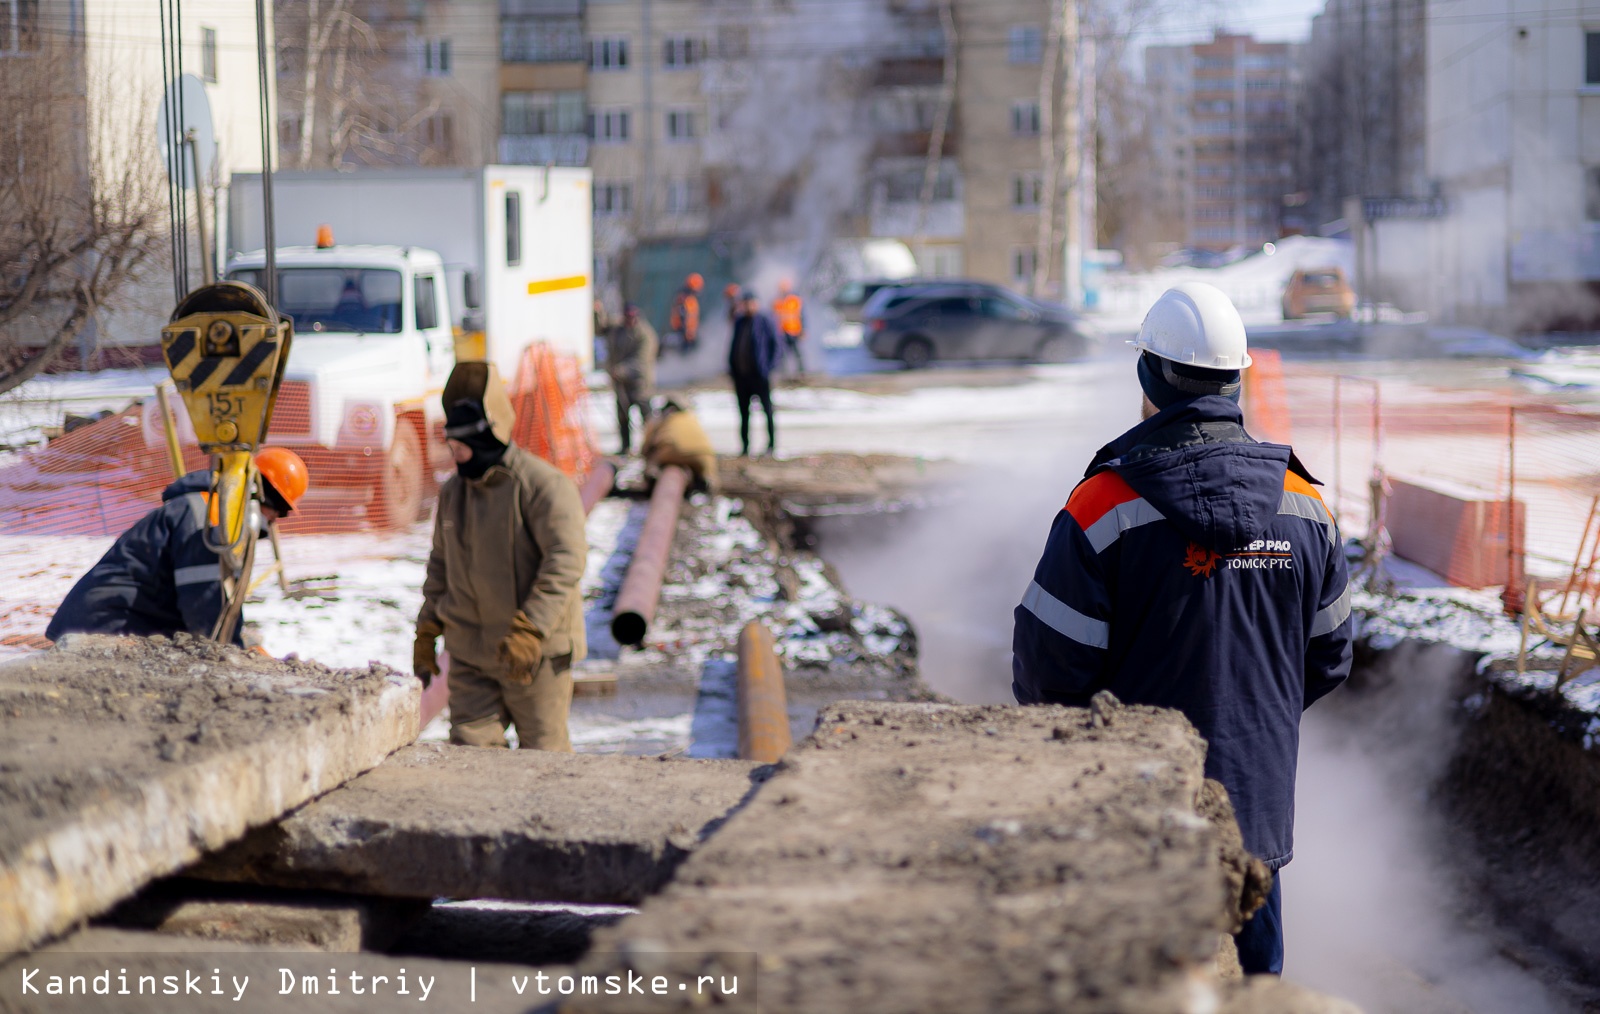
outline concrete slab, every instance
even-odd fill
[[[495,898],[603,904],[634,904],[659,889],[712,825],[734,808],[770,770],[748,761],[713,761],[495,750],[429,743],[412,745],[369,773],[193,868],[193,876],[401,897]]]
[[[170,873],[379,763],[386,755],[416,738],[419,683],[384,667],[337,671],[312,663],[284,662],[205,641],[73,636],[51,651],[0,666],[0,955],[22,950],[106,909],[156,877]]]
[[[367,897],[329,892],[286,890],[245,885],[227,885],[172,877],[158,882],[118,906],[99,922],[108,925],[195,938],[193,948],[204,948],[206,941],[228,941],[250,945],[341,952],[385,950],[431,912],[431,904],[422,900]]]
[[[1155,1012],[1219,1010],[1235,993],[1218,972],[1219,943],[1265,886],[1264,867],[1243,853],[1231,821],[1203,774],[1205,744],[1175,711],[1118,705],[1106,694],[1089,709],[842,702],[823,709],[816,732],[791,752],[768,783],[680,868],[671,885],[614,928],[601,930],[579,971],[603,974],[629,968],[680,980],[743,973],[738,1008],[772,1011],[1054,1011]],[[691,991],[657,999],[581,998],[563,1011],[691,1010],[708,999]]]

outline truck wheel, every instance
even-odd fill
[[[921,369],[927,367],[933,357],[933,350],[931,344],[925,338],[913,336],[904,340],[899,349],[899,357],[908,369]]]
[[[376,523],[386,530],[408,529],[420,516],[423,500],[424,461],[422,446],[414,425],[407,418],[397,421],[395,434],[385,467],[375,487],[377,510]]]

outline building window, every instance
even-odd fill
[[[1041,27],[1034,25],[1018,25],[1010,27],[1008,39],[1008,62],[1012,64],[1036,64],[1042,62],[1043,42],[1043,33]]]
[[[1041,128],[1041,119],[1040,106],[1037,100],[1014,102],[1012,106],[1012,133],[1017,136],[1038,136]]]
[[[1039,207],[1042,198],[1043,184],[1041,173],[1020,173],[1013,176],[1012,204],[1014,208],[1031,210]]]
[[[1589,221],[1600,222],[1600,166],[1591,166],[1585,168],[1585,218]]]
[[[1588,32],[1585,36],[1585,84],[1590,85],[1600,86],[1600,32]]]
[[[449,39],[431,39],[423,41],[422,52],[422,69],[426,76],[449,76],[451,72],[451,44]]]
[[[616,216],[629,214],[631,210],[632,187],[630,183],[622,182],[605,182],[594,184],[594,211],[597,216]]]
[[[1011,262],[1011,275],[1013,283],[1019,286],[1027,285],[1031,283],[1035,273],[1036,265],[1036,250],[1032,247],[1016,247],[1012,249]]]
[[[697,119],[694,111],[690,110],[679,109],[666,112],[666,131],[668,139],[674,141],[689,141],[698,136]]]
[[[627,109],[598,109],[588,115],[588,137],[598,143],[618,144],[627,142],[630,136],[631,114]]]
[[[36,50],[38,46],[38,0],[0,0],[0,54],[11,54]]]
[[[505,92],[502,97],[502,134],[513,136],[570,135],[584,134],[586,126],[584,91],[563,91],[559,92]]]
[[[663,42],[663,65],[668,68],[688,68],[700,63],[704,56],[704,44],[693,36],[667,37]]]
[[[687,180],[676,180],[667,182],[665,196],[665,214],[693,214],[704,210],[704,186],[697,181]]]
[[[503,62],[580,62],[586,59],[586,46],[580,17],[552,17],[502,16],[500,29],[501,39],[501,57]]]
[[[588,65],[591,71],[611,71],[624,70],[629,66],[628,53],[628,40],[624,37],[592,38],[588,44]]]
[[[522,248],[521,236],[522,224],[520,209],[520,191],[507,191],[504,197],[505,235],[505,259],[507,267],[520,265]]]
[[[217,33],[215,29],[202,27],[201,32],[201,74],[204,81],[214,83],[218,81]]]
[[[419,138],[425,147],[447,156],[453,154],[453,117],[448,113],[438,113],[424,119],[419,128]]]

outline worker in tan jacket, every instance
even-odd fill
[[[497,371],[487,362],[459,362],[444,388],[445,434],[459,472],[442,484],[414,649],[414,670],[425,685],[439,672],[434,642],[441,634],[450,657],[449,696],[452,743],[506,747],[506,725],[515,724],[521,747],[571,752],[567,723],[572,693],[571,666],[586,656],[580,581],[586,566],[585,516],[577,485],[555,467],[509,442],[515,415]]]

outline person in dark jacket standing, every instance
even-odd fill
[[[1013,689],[1018,702],[1084,705],[1097,691],[1108,690],[1125,702],[1176,708],[1184,713],[1208,742],[1206,774],[1227,787],[1247,847],[1276,872],[1291,860],[1295,774],[1301,713],[1349,676],[1353,625],[1345,557],[1337,525],[1290,447],[1257,442],[1244,431],[1238,400],[1242,370],[1250,363],[1240,316],[1223,293],[1204,283],[1186,283],[1166,292],[1148,313],[1136,344],[1142,351],[1137,370],[1144,393],[1144,421],[1102,448],[1056,518],[1033,580],[1015,611]],[[1276,878],[1267,902],[1235,937],[1246,973],[1280,973],[1282,966],[1281,890]]]
[[[616,402],[616,412],[620,441],[620,454],[627,455],[631,449],[631,410],[635,407],[639,410],[641,431],[649,423],[651,416],[650,398],[653,391],[659,338],[653,328],[641,315],[637,305],[627,304],[622,321],[609,328],[606,334],[607,352],[606,370],[611,380]]]
[[[184,632],[201,637],[211,637],[225,605],[219,556],[205,544],[209,520],[210,470],[196,470],[177,479],[162,492],[163,505],[151,511],[120,536],[99,561],[70,590],[47,627],[46,636],[53,642],[68,633],[96,633],[147,636]],[[308,472],[300,456],[284,448],[263,448],[255,457],[262,484],[260,505],[263,519],[269,523],[289,514],[308,487]],[[233,642],[242,647],[242,619],[235,627]]]
[[[775,419],[772,405],[770,376],[782,356],[782,346],[773,319],[761,312],[760,303],[752,291],[744,291],[741,314],[735,319],[729,355],[729,370],[740,415],[741,456],[750,456],[749,432],[752,400],[758,399],[766,416],[768,441],[765,454],[770,455],[775,452]]]

